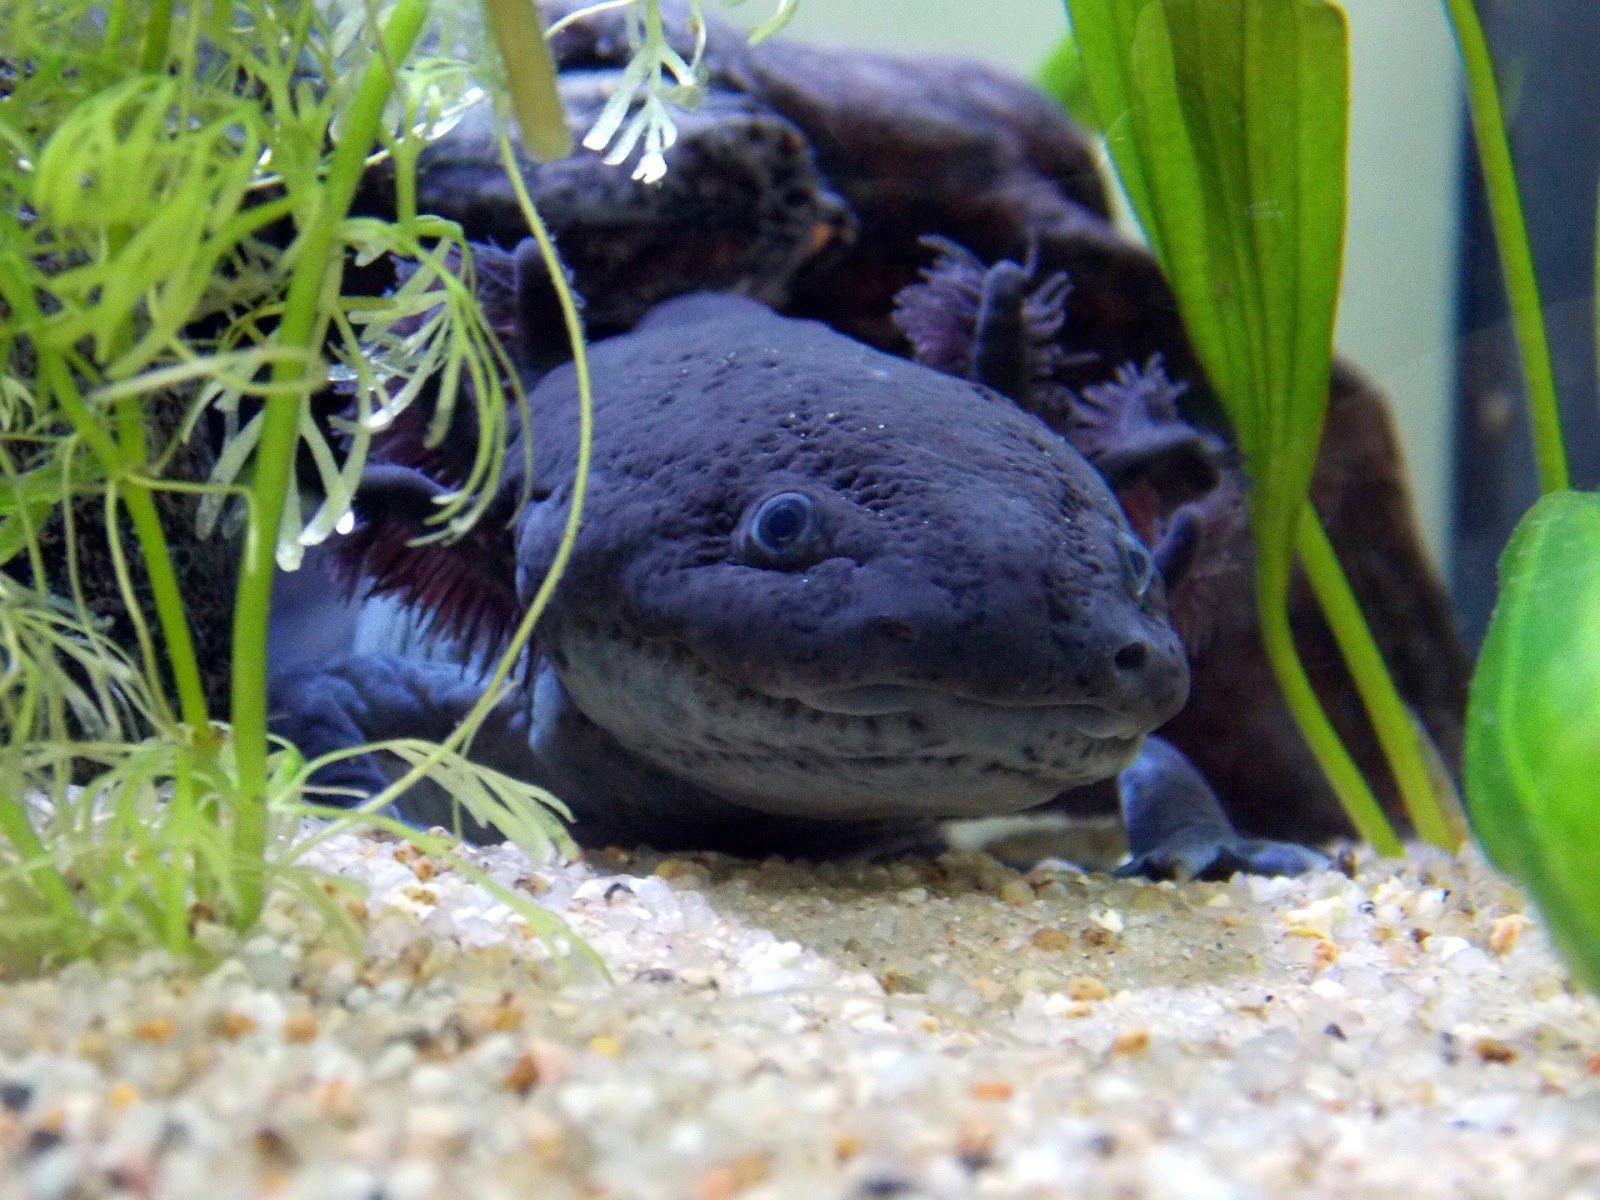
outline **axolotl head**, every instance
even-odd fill
[[[766,813],[830,819],[969,816],[1022,810],[1120,770],[1144,737],[1180,709],[1189,686],[1185,652],[1164,615],[1163,583],[1100,476],[1065,440],[1005,399],[979,386],[871,349],[815,323],[782,318],[752,300],[703,294],[663,304],[635,331],[594,345],[594,462],[580,532],[569,565],[536,632],[539,647],[575,706],[631,753],[718,796]],[[571,497],[576,461],[577,398],[571,366],[547,374],[531,395],[536,486],[514,529],[516,591],[526,606],[553,562]]]

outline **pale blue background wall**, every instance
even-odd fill
[[[1459,189],[1460,114],[1454,51],[1439,0],[1348,0],[1353,52],[1353,78],[1350,217],[1345,288],[1339,331],[1340,348],[1378,378],[1395,401],[1422,518],[1437,556],[1447,544],[1453,356],[1453,298]],[[1060,0],[803,0],[786,34],[808,40],[904,50],[939,50],[973,54],[1027,73],[1066,27]],[[766,0],[745,0],[734,16],[753,22],[772,11]]]

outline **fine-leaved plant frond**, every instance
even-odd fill
[[[257,0],[171,8],[67,0],[57,5],[0,7],[0,721],[0,968],[33,970],[70,955],[155,945],[193,954],[197,929],[213,921],[244,928],[260,913],[268,880],[294,877],[306,765],[266,737],[263,638],[273,560],[292,568],[304,547],[345,526],[371,436],[427,390],[441,437],[456,403],[473,403],[482,437],[469,477],[439,514],[437,536],[453,536],[480,513],[505,456],[507,413],[520,405],[515,372],[476,302],[470,247],[456,224],[416,212],[412,176],[421,147],[485,95],[483,31],[456,6],[419,0],[306,5]],[[172,544],[213,536],[239,536],[244,558],[234,625],[231,713],[213,713],[206,686]],[[535,852],[563,838],[542,793],[483,773],[449,751],[398,749]],[[364,170],[380,156],[393,160],[398,209],[389,220],[351,212]],[[412,263],[386,295],[346,289],[345,264]],[[291,467],[298,456],[312,465],[322,495],[302,513]],[[95,606],[126,608],[130,642],[113,645]],[[211,437],[220,445],[197,476],[186,448]],[[325,395],[349,405],[341,417],[311,407]],[[82,553],[91,534],[106,544],[93,564]],[[338,824],[378,818],[356,809]]]

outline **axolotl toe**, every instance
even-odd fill
[[[474,744],[474,756],[551,787],[573,808],[580,842],[823,852],[885,845],[938,819],[1018,812],[1128,768],[1146,736],[1181,708],[1189,685],[1185,652],[1166,617],[1162,579],[1102,478],[1064,438],[990,389],[869,348],[816,323],[783,318],[752,300],[706,293],[662,304],[634,331],[593,345],[593,469],[576,548],[536,632],[538,657],[524,689],[503,703]],[[352,546],[376,592],[392,594],[440,623],[446,653],[426,658],[368,654],[288,680],[277,694],[278,728],[311,754],[373,736],[442,735],[479,692],[476,663],[512,629],[554,562],[573,491],[579,415],[571,365],[546,373],[530,394],[534,440],[532,484],[511,468],[498,494],[511,526],[489,520],[454,546],[407,547],[432,481],[395,466],[363,493],[361,530]],[[377,766],[359,758],[329,773],[327,781],[377,787]]]

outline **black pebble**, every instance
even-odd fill
[[[34,1089],[28,1084],[8,1081],[0,1084],[0,1107],[12,1112],[22,1112],[30,1106],[34,1097]]]

